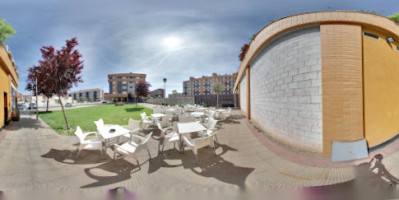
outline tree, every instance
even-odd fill
[[[247,51],[249,47],[249,45],[248,44],[244,44],[241,49],[241,53],[239,55],[239,60],[242,61],[243,61],[244,58]]]
[[[172,93],[173,95],[174,93],[174,95],[178,93],[177,90],[173,90]]]
[[[399,13],[395,13],[397,14],[394,14],[388,17],[389,18],[399,23]]]
[[[16,32],[13,28],[9,23],[5,23],[5,19],[0,19],[0,42],[4,44],[5,40],[13,36]]]
[[[138,98],[143,97],[147,97],[147,96],[149,93],[149,87],[151,86],[150,83],[149,83],[144,80],[139,80],[135,86],[135,91]],[[136,100],[136,107],[137,105],[137,98]]]
[[[217,107],[219,107],[219,93],[224,91],[225,89],[225,85],[220,82],[213,84],[212,87],[213,92],[217,94]]]
[[[46,112],[48,112],[49,104],[49,99],[54,95],[55,91],[51,82],[51,79],[48,78],[48,75],[51,73],[47,67],[43,65],[38,65],[40,66],[34,66],[29,68],[28,70],[29,74],[28,74],[26,90],[31,91],[32,91],[35,96],[42,95],[46,97],[47,101]],[[38,94],[36,94],[36,86],[37,88]],[[36,83],[36,79],[37,81],[37,86]]]
[[[46,77],[46,82],[51,86],[53,93],[59,97],[59,102],[61,106],[66,124],[66,129],[69,130],[70,128],[64,108],[61,97],[66,96],[69,89],[74,85],[76,86],[78,82],[83,82],[82,78],[80,75],[84,67],[83,62],[79,59],[83,56],[78,52],[80,51],[74,49],[78,43],[77,38],[73,38],[70,40],[66,40],[66,46],[56,51],[53,46],[44,46],[40,49],[41,51],[43,60],[39,61],[39,66],[46,69],[41,71]]]

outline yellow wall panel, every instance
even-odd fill
[[[7,92],[8,101],[7,99],[8,105],[10,108],[10,103],[9,105],[11,93],[10,88],[10,81],[9,76],[6,72],[2,66],[0,66],[0,127],[1,129],[4,125],[4,92]],[[11,116],[11,112],[9,112],[8,120]]]
[[[375,39],[371,37],[363,36],[364,71],[364,89],[365,137],[370,148],[382,143],[399,133],[399,52],[397,49],[398,42],[392,43],[388,43],[386,40],[390,35],[370,29],[363,28],[363,31],[375,34],[379,36],[379,39]]]

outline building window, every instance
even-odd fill
[[[379,36],[375,34],[367,32],[364,32],[364,35],[370,37],[374,38],[375,39],[379,39]]]

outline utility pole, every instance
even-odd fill
[[[38,91],[37,78],[36,79],[36,120],[38,120]]]
[[[163,78],[164,86],[164,98],[166,98],[166,86],[167,78]]]

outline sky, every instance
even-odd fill
[[[17,33],[5,42],[12,53],[20,75],[18,91],[24,94],[30,94],[25,89],[26,85],[27,69],[32,66],[37,64],[41,58],[40,47],[51,45],[58,49],[65,45],[65,40],[77,37],[79,44],[77,48],[83,56],[84,66],[82,77],[84,82],[71,89],[71,91],[83,89],[102,88],[105,92],[109,92],[107,75],[115,73],[142,73],[147,74],[146,80],[152,85],[151,90],[164,87],[162,79],[167,77],[166,90],[168,94],[175,90],[182,92],[182,82],[192,77],[210,76],[212,73],[225,74],[237,73],[240,63],[238,57],[242,45],[249,42],[252,36],[265,26],[275,20],[291,15],[307,12],[335,10],[356,10],[375,11],[382,15],[387,16],[399,12],[398,0],[245,0],[202,0],[198,1],[190,0],[84,0],[2,0],[0,4],[1,11],[0,16],[13,26]]]

